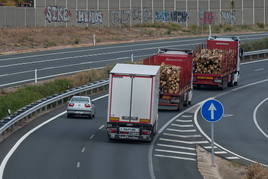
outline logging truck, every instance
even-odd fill
[[[240,48],[240,41],[238,37],[209,37],[205,48],[203,47],[196,48],[193,53],[193,58],[194,56],[193,63],[193,86],[197,88],[201,86],[215,86],[221,88],[219,89],[224,89],[228,86],[233,86],[238,84],[239,77],[240,73],[240,59],[243,55],[243,51]]]
[[[156,65],[160,66],[160,76],[159,99],[159,109],[164,110],[181,110],[185,106],[191,104],[192,96],[192,61],[193,59],[191,50],[183,50],[163,49],[159,49],[157,53],[150,57],[143,60],[143,64],[148,65]]]
[[[159,66],[140,65],[128,64],[118,64],[110,71],[109,95],[108,110],[107,127],[107,131],[109,139],[129,139],[147,141],[151,141],[156,133],[157,128],[158,114],[159,76]]]

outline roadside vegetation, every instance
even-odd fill
[[[0,89],[0,120],[3,118],[9,114],[7,112],[10,108],[12,113],[13,113],[23,107],[45,97],[52,96],[50,95],[61,93],[68,89],[86,84],[95,81],[107,78],[110,70],[111,70],[112,66],[109,66],[102,69],[96,70],[92,70],[71,75],[67,77],[60,77],[55,79],[42,82],[36,85],[32,84],[25,85],[18,87],[14,90],[14,88],[8,88]]]
[[[54,47],[63,48],[63,46],[84,45],[88,46],[93,44],[93,36],[95,33],[97,44],[104,43],[109,43],[144,40],[150,40],[160,38],[178,37],[200,35],[208,35],[208,25],[203,26],[191,25],[187,27],[177,23],[145,23],[143,24],[136,25],[131,28],[127,27],[118,28],[114,27],[108,28],[102,28],[101,26],[87,27],[54,27],[18,28],[0,28],[0,54],[5,52],[14,51],[20,51],[36,49],[56,48]],[[268,31],[268,26],[257,22],[257,25],[230,25],[226,24],[224,25],[216,25],[212,26],[212,31],[215,35],[219,34],[238,33],[255,32]]]
[[[257,40],[245,43],[244,42],[241,46],[244,50],[245,51],[251,51],[264,49],[268,49],[268,38],[264,38],[264,39]]]

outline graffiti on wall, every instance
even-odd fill
[[[119,11],[111,11],[111,23],[114,25],[125,24],[129,24],[130,22],[130,10],[123,10]]]
[[[99,11],[92,11],[80,10],[78,11],[77,12],[77,23],[81,23],[96,24],[102,24],[103,22],[103,16],[101,12]]]
[[[185,11],[156,11],[155,14],[155,21],[168,22],[170,22],[183,23],[187,21],[189,17],[188,13]]]
[[[70,21],[70,17],[72,16],[71,12],[68,8],[56,6],[49,6],[45,8],[44,12],[46,19],[49,23],[54,22],[68,22]]]
[[[152,12],[150,8],[143,8],[142,10],[139,8],[135,8],[131,10],[132,14],[132,20],[135,21],[141,21],[141,20],[145,22],[147,21],[151,21],[152,16]]]
[[[151,13],[151,9],[147,8],[145,8],[142,10],[139,8],[135,8],[130,11],[131,10],[119,10],[111,11],[111,23],[114,25],[125,24],[130,24],[130,18],[133,21],[141,21],[141,20],[145,22],[148,21],[150,21],[152,17]]]
[[[226,24],[235,24],[236,21],[236,17],[234,12],[230,11],[221,11],[221,16]]]
[[[200,16],[200,24],[205,25],[211,24],[215,23],[216,19],[216,17],[214,13],[215,12],[205,11],[200,11],[199,18]]]

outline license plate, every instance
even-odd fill
[[[139,133],[139,128],[123,127],[121,127],[120,126],[119,131],[124,132],[137,133]]]

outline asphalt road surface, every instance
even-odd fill
[[[158,48],[165,48],[192,49],[198,45],[205,42],[206,38],[204,37],[196,37],[194,38],[185,38],[165,40],[150,41],[134,43],[130,43],[113,45],[90,47],[74,48],[29,53],[12,55],[4,55],[0,56],[0,88],[28,82],[33,82],[35,77],[35,69],[37,69],[38,80],[42,80],[58,76],[95,68],[100,68],[110,64],[121,62],[130,61],[130,57],[133,52],[134,60],[142,59],[156,52]],[[268,33],[260,33],[258,34],[249,34],[239,35],[242,42],[246,41],[259,39],[265,37],[267,37]]]
[[[148,143],[134,142],[109,142],[104,126],[106,117],[107,105],[107,98],[105,98],[95,101],[96,107],[96,119],[92,120],[82,119],[67,119],[65,114],[57,118],[39,129],[23,141],[8,161],[4,171],[4,179],[28,178],[27,179],[60,178],[151,178],[152,174],[150,170],[150,158],[152,158],[153,175],[157,178],[201,178],[196,165],[196,151],[193,149],[196,144],[200,144],[205,147],[209,147],[209,143],[198,131],[192,119],[194,111],[188,110],[177,117],[178,112],[167,112],[163,111],[159,113],[159,128],[162,128],[152,146]],[[216,128],[216,142],[233,151],[238,154],[267,164],[267,150],[268,145],[267,140],[258,130],[253,123],[253,111],[257,104],[266,97],[268,85],[266,81],[253,85],[247,85],[255,82],[267,79],[268,75],[268,61],[241,65],[241,78],[239,87],[234,88],[230,88],[224,91],[212,89],[207,89],[195,90],[193,102],[195,104],[209,97],[227,93],[218,99],[223,102],[226,112],[230,116],[217,123]],[[9,139],[0,144],[1,151],[0,156],[2,160],[12,145],[21,135],[28,130],[24,129],[17,132]],[[42,117],[38,121],[45,120],[65,110],[63,108]],[[199,121],[204,131],[209,135],[209,124],[200,119]],[[265,115],[262,109],[266,104],[266,102],[260,109],[257,114],[261,125],[263,125],[261,116]],[[225,151],[219,150],[218,153],[227,156]],[[167,125],[164,125],[172,118],[176,119]],[[229,155],[229,159],[236,159],[235,157]]]

